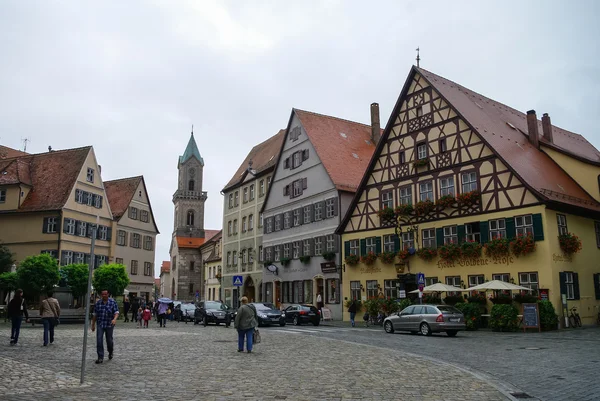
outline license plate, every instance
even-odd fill
[[[460,320],[460,318],[450,318],[449,321],[452,322],[459,322]]]
[[[314,316],[315,314],[311,312],[312,313],[307,314],[310,316]]]
[[[272,321],[279,321],[279,318],[271,318]]]

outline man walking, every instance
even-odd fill
[[[131,321],[137,323],[138,319],[137,320],[137,315],[139,307],[140,307],[139,300],[137,297],[134,297],[132,302],[131,303],[132,318]]]
[[[124,312],[124,323],[129,321],[128,315],[130,308],[130,302],[128,297],[126,295],[123,302]]]
[[[92,332],[95,331],[96,321],[98,321],[97,342],[97,350],[98,358],[95,362],[97,365],[103,363],[104,353],[104,336],[106,333],[106,341],[109,354],[109,360],[113,359],[113,351],[114,347],[113,340],[113,332],[119,313],[118,306],[115,300],[111,298],[109,298],[107,289],[101,292],[101,299],[95,304],[95,311],[92,322]]]
[[[20,289],[16,290],[14,298],[9,302],[7,312],[8,312],[8,316],[11,320],[11,339],[10,344],[15,346],[18,342],[22,320],[24,314],[27,322],[29,322],[29,318],[28,314],[26,301],[23,297],[23,291]]]

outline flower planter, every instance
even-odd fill
[[[350,266],[354,266],[358,264],[360,260],[360,258],[356,255],[355,255],[352,254],[345,257],[345,263],[349,265]]]
[[[438,248],[438,254],[441,259],[447,262],[453,262],[462,256],[460,245],[452,243],[450,244],[444,245]]]
[[[566,233],[568,234],[563,234],[558,236],[559,242],[560,247],[563,252],[568,255],[571,255],[578,252],[582,249],[582,244],[580,239],[575,235],[571,233]]]
[[[482,245],[478,242],[472,241],[468,241],[461,244],[461,251],[462,255],[466,258],[479,258],[481,255]]]
[[[395,218],[396,217],[394,209],[387,207],[384,208],[377,211],[377,214],[381,220],[390,220]]]
[[[407,259],[410,255],[410,254],[407,248],[403,250],[399,251],[397,255],[401,260],[403,260]]]
[[[443,209],[451,207],[455,204],[456,200],[454,196],[452,195],[445,195],[440,198],[436,201],[436,205],[441,209]]]
[[[367,255],[361,257],[361,262],[367,265],[372,265],[376,262],[377,258],[377,255],[373,252],[368,252]]]
[[[510,242],[505,238],[497,238],[491,240],[483,246],[486,251],[486,255],[497,258],[500,257],[508,256],[510,252]]]
[[[413,167],[416,168],[428,166],[430,162],[429,158],[423,158],[425,159],[420,159],[413,162]]]
[[[456,199],[459,205],[472,205],[479,202],[481,198],[481,195],[479,191],[472,191],[460,194],[456,197]]]
[[[420,249],[416,251],[417,256],[423,260],[426,261],[430,261],[437,257],[438,253],[437,249],[435,248],[426,247],[424,248],[420,248]]]
[[[400,205],[395,208],[395,212],[397,216],[405,216],[409,215],[413,213],[414,209],[412,204],[402,204],[404,205]]]
[[[282,266],[288,266],[290,264],[291,260],[292,259],[286,258],[282,258],[281,260],[280,258],[280,262]]]
[[[333,261],[335,258],[335,253],[333,252],[325,252],[324,254],[323,252],[321,256],[326,260],[329,261]]]
[[[512,240],[510,244],[512,249],[513,254],[517,257],[527,255],[535,251],[536,247],[536,244],[534,240],[532,235],[523,235],[519,234],[514,240]]]
[[[300,256],[299,259],[303,264],[308,264],[310,262],[310,258],[312,257],[308,256]]]
[[[379,259],[385,264],[390,264],[394,263],[396,255],[396,253],[392,252],[384,252],[380,254],[379,255]]]
[[[423,216],[428,214],[433,211],[435,207],[434,203],[428,200],[424,201],[420,201],[414,205],[414,210],[415,214],[419,216]]]

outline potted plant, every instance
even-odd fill
[[[368,252],[367,255],[361,257],[361,262],[367,265],[373,265],[375,262],[377,258],[377,255],[373,252]]]
[[[310,262],[310,258],[312,258],[308,255],[303,255],[305,256],[300,256],[299,259],[303,264],[308,264]]]
[[[497,258],[509,255],[510,245],[508,239],[504,238],[495,238],[486,243],[484,247],[486,251],[486,255]]]
[[[392,252],[384,252],[380,254],[379,253],[379,258],[383,263],[387,264],[391,264],[395,261],[396,253]]]
[[[514,301],[521,304],[526,303],[537,303],[538,299],[536,296],[526,293],[519,293],[514,296]]]
[[[436,201],[436,205],[442,209],[448,208],[453,206],[456,201],[455,197],[452,195],[446,195],[441,197]]]
[[[410,215],[413,211],[414,209],[412,204],[404,204],[400,205],[395,208],[395,212],[397,216],[403,216]]]
[[[459,303],[463,302],[463,300],[462,296],[458,295],[447,295],[443,300],[445,304],[453,306]]]
[[[501,305],[506,304],[510,304],[514,303],[512,297],[506,294],[501,293],[496,296],[489,299],[493,304],[497,304]]]
[[[350,254],[345,257],[345,263],[349,265],[350,266],[354,266],[358,264],[360,260],[359,256],[354,254]]]
[[[476,203],[480,201],[481,196],[480,192],[476,190],[468,192],[457,195],[456,199],[459,205],[471,205]]]
[[[396,216],[394,209],[388,207],[384,207],[384,208],[377,211],[377,215],[379,216],[381,220],[393,220]]]
[[[333,252],[325,252],[321,255],[325,260],[330,261],[331,261],[335,259],[335,253]]]
[[[512,252],[516,257],[523,256],[527,255],[535,251],[536,247],[536,244],[531,234],[525,235],[519,234],[516,238],[511,241]]]
[[[416,251],[417,256],[425,261],[430,261],[434,259],[438,254],[438,252],[436,248],[426,247],[424,248],[420,248],[420,249]]]
[[[407,259],[410,255],[408,249],[404,249],[400,251],[399,251],[397,255],[401,260],[403,260]]]
[[[417,168],[419,167],[423,167],[429,165],[430,161],[429,158],[422,158],[424,159],[419,159],[413,162],[413,167]]]
[[[568,255],[571,255],[578,252],[582,249],[582,244],[580,239],[575,235],[571,233],[566,233],[568,234],[563,234],[558,236],[560,247],[563,252]]]
[[[432,211],[433,211],[435,206],[433,202],[429,200],[424,200],[426,201],[421,201],[416,203],[414,206],[414,210],[416,215],[423,216],[428,214]]]
[[[482,245],[478,242],[474,241],[467,241],[462,244],[461,245],[461,249],[462,255],[466,258],[477,258],[481,256]]]
[[[438,248],[438,254],[443,261],[449,262],[453,262],[460,258],[462,253],[461,252],[461,247],[457,244],[453,243],[449,243]]]
[[[442,302],[441,297],[438,295],[427,294],[426,296],[424,293],[423,298],[423,303],[428,304],[441,304]]]
[[[290,258],[281,258],[280,261],[281,265],[284,266],[288,266],[290,264],[291,260]]]
[[[486,305],[487,303],[487,298],[483,295],[478,293],[468,297],[467,300],[469,303],[482,305]]]

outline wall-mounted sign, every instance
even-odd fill
[[[504,256],[506,257],[488,258],[465,258],[459,259],[453,262],[447,262],[440,259],[437,263],[438,268],[442,269],[460,267],[472,267],[485,266],[498,265],[507,266],[514,263],[514,258],[511,256]]]
[[[404,290],[399,290],[399,298],[403,299],[406,298],[406,291]]]
[[[546,301],[549,300],[549,289],[539,289],[539,294],[541,299]]]
[[[368,266],[366,267],[361,267],[360,269],[360,273],[363,274],[370,274],[379,273],[382,271],[381,267]]]
[[[558,263],[558,262],[562,262],[571,263],[572,261],[572,256],[565,254],[553,254],[552,256],[553,262]]]
[[[321,267],[322,273],[336,273],[337,271],[337,266],[335,262],[323,262],[325,263],[321,263]]]

